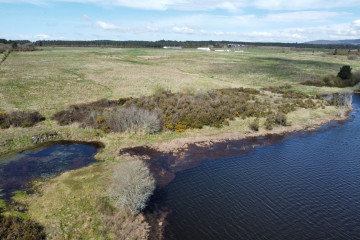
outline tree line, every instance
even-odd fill
[[[82,41],[49,40],[44,41],[38,41],[34,43],[38,46],[45,46],[50,47],[54,46],[75,47],[109,47],[132,48],[162,48],[165,46],[179,46],[183,48],[196,48],[200,47],[209,46],[216,48],[221,48],[229,45],[230,44],[236,45],[257,46],[270,46],[279,47],[302,48],[310,48],[333,49],[358,49],[358,46],[350,45],[319,45],[315,44],[295,43],[287,43],[253,42],[219,41],[173,41],[169,40],[151,41],[122,41],[104,40]]]
[[[329,49],[359,49],[359,46],[351,45],[341,45],[333,44],[325,45],[317,44],[295,43],[254,42],[223,41],[174,41],[170,40],[150,41],[125,41],[103,40],[92,40],[88,41],[82,40],[40,40],[33,43],[37,46],[52,47],[60,46],[65,47],[108,47],[131,48],[162,48],[165,46],[179,46],[183,48],[196,48],[200,47],[209,46],[216,48],[220,48],[231,45],[248,46],[282,47],[297,48]],[[12,40],[0,39],[0,44],[10,44],[14,46],[28,43],[32,43],[28,40]]]

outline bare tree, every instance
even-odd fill
[[[132,106],[128,108],[119,108],[105,114],[105,119],[108,124],[113,131],[118,132],[122,132],[127,131],[135,133],[140,131],[144,129],[146,133],[151,134],[161,131],[161,123],[159,115],[154,111],[149,111],[144,109],[140,109],[135,106]]]
[[[152,194],[155,188],[155,180],[151,175],[149,169],[143,161],[130,161],[119,164],[114,170],[113,183],[109,195],[115,206],[120,209],[127,208],[130,210],[133,215],[137,214],[143,209],[144,209],[149,198]]]
[[[351,108],[352,102],[352,91],[346,90],[340,93],[335,93],[328,96],[328,100],[330,104],[330,105],[335,106],[344,106],[350,108]]]

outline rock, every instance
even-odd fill
[[[43,133],[39,135],[34,136],[32,137],[33,143],[34,144],[42,143],[56,138],[58,137],[58,133],[56,132],[51,132],[47,133]]]

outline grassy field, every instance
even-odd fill
[[[192,49],[174,50],[154,49],[49,48],[45,48],[41,51],[29,52],[13,52],[0,66],[0,112],[22,111],[36,110],[48,119],[30,128],[18,128],[0,129],[0,155],[32,146],[32,136],[55,131],[59,134],[58,139],[89,141],[102,141],[106,148],[96,156],[105,162],[62,175],[43,184],[40,193],[24,200],[29,207],[29,216],[45,226],[51,239],[115,239],[114,228],[118,227],[114,221],[121,225],[120,233],[133,239],[140,238],[147,232],[147,226],[141,215],[134,218],[122,212],[107,214],[103,201],[110,182],[109,172],[113,165],[123,161],[123,157],[118,154],[121,147],[158,143],[185,137],[211,136],[236,132],[247,133],[251,132],[248,126],[253,119],[244,119],[238,118],[222,128],[205,127],[201,129],[187,130],[183,133],[164,131],[156,135],[121,133],[102,133],[90,128],[81,128],[77,125],[60,126],[50,118],[55,112],[66,109],[70,104],[87,103],[104,98],[113,99],[151,95],[160,87],[176,92],[222,88],[246,87],[259,89],[263,87],[291,84],[295,90],[312,94],[341,91],[337,88],[315,87],[300,85],[302,81],[318,79],[328,74],[336,75],[342,65],[351,65],[354,71],[360,71],[360,60],[348,60],[346,56],[336,56],[304,50],[294,51],[285,49],[254,48],[244,49],[245,52],[204,52]],[[313,120],[337,115],[337,108],[329,106],[324,109],[299,109],[288,114],[289,123],[293,125],[301,124],[310,125]],[[265,119],[260,119],[261,133],[265,133],[264,126]],[[139,225],[144,231],[137,231]],[[111,223],[105,227],[104,222]]]
[[[42,51],[30,52],[13,52],[0,67],[0,111],[27,110],[38,110],[47,117],[71,104],[88,102],[98,100],[102,98],[117,99],[121,97],[149,95],[159,86],[177,92],[188,88],[197,89],[207,89],[237,87],[250,87],[259,88],[264,86],[290,84],[296,89],[310,93],[320,91],[334,91],[334,89],[321,89],[300,85],[301,81],[318,79],[327,74],[336,74],[342,65],[348,64],[352,66],[354,70],[360,70],[360,60],[350,61],[346,56],[339,56],[325,55],[320,52],[300,51],[261,49],[246,49],[244,53],[229,52],[204,52],[195,50],[135,49],[65,48],[47,48]]]

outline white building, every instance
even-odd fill
[[[200,47],[196,49],[198,50],[207,51],[211,51],[211,49],[209,48],[203,48]]]
[[[182,49],[182,47],[180,46],[165,46],[162,48],[167,49]]]

